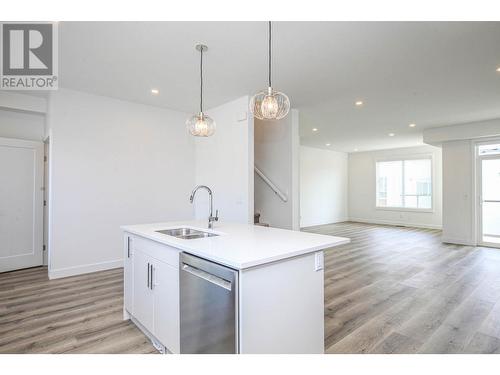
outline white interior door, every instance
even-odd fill
[[[4,138],[0,138],[0,272],[42,265],[43,261],[43,157],[44,150],[43,143],[38,142]]]

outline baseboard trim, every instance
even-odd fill
[[[349,218],[349,221],[354,222],[372,224],[390,225],[397,226],[401,226],[413,228],[436,229],[441,230],[443,226],[439,225],[429,224],[416,223],[404,222],[385,220],[361,219],[363,218]]]
[[[441,239],[443,243],[456,244],[460,245],[473,246],[477,246],[477,244],[472,242],[469,240],[457,238],[446,237],[442,237],[442,239]]]
[[[123,267],[123,260],[113,260],[115,261],[110,261],[84,265],[64,268],[54,269],[49,269],[48,274],[50,279],[55,279],[84,274],[89,273],[111,269]]]
[[[309,223],[307,223],[306,225],[302,225],[301,224],[300,229],[305,229],[319,226],[326,225],[334,224],[348,221],[350,220],[346,217],[346,218],[337,219],[336,221],[330,222],[322,222],[313,224]]]

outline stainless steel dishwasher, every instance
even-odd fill
[[[180,262],[180,352],[184,354],[205,353],[238,353],[238,271],[185,253],[181,253]]]

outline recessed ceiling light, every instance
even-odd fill
[[[411,123],[410,125],[409,123],[409,127],[413,128],[417,126],[416,125],[415,123]]]
[[[390,133],[388,134],[390,137],[394,137],[395,135],[395,133]]]
[[[312,128],[313,133],[314,132],[318,131],[318,129],[316,128]]]
[[[354,152],[357,152],[359,150],[356,148],[355,147]]]
[[[331,144],[330,143],[326,143],[326,146],[331,146]]]
[[[363,101],[359,100],[355,102],[355,105],[358,106],[362,106],[364,104]]]
[[[151,89],[151,93],[154,95],[158,95],[159,94],[159,90],[157,89]]]

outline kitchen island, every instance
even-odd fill
[[[324,353],[324,289],[323,250],[348,243],[350,239],[244,224],[218,222],[213,229],[206,229],[206,222],[190,221],[123,226],[125,259],[124,266],[124,318],[132,320],[152,341],[161,352],[180,353]]]

